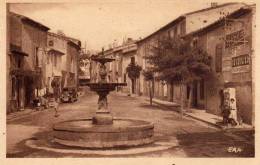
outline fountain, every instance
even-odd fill
[[[153,139],[154,127],[152,123],[145,121],[133,119],[114,118],[111,113],[108,107],[107,96],[109,92],[114,90],[118,86],[125,86],[127,83],[111,83],[106,80],[107,73],[105,64],[108,62],[112,62],[115,59],[100,57],[92,58],[92,60],[101,63],[99,71],[100,79],[98,83],[87,83],[86,85],[90,87],[91,90],[96,92],[99,96],[98,101],[98,107],[95,114],[92,118],[73,120],[66,121],[55,124],[53,128],[54,132],[54,142],[67,146],[73,147],[94,148],[101,149],[105,148],[124,147],[136,146],[153,143]]]

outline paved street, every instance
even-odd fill
[[[112,110],[113,115],[117,117],[139,119],[153,122],[155,127],[155,141],[167,143],[174,139],[176,140],[176,145],[173,146],[164,150],[144,152],[142,153],[132,153],[122,155],[106,155],[108,157],[250,157],[254,156],[254,132],[249,130],[228,130],[224,131],[187,117],[182,118],[174,111],[161,106],[156,105],[150,106],[149,102],[140,97],[132,97],[119,95],[115,93],[111,93],[108,97],[109,106]],[[57,122],[74,119],[91,117],[95,112],[97,105],[97,95],[93,93],[89,93],[80,98],[80,100],[74,103],[65,103],[60,105],[59,110],[60,117],[54,118],[54,111],[50,109],[32,113],[21,118],[14,119],[7,121],[7,157],[101,157],[105,156],[101,154],[61,153],[38,149],[33,149],[25,145],[26,140],[31,139],[49,139],[49,133],[52,129],[52,125]],[[140,149],[146,149],[144,147]],[[127,153],[127,149],[124,150]]]

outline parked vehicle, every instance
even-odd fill
[[[62,102],[73,102],[77,101],[78,98],[77,89],[76,87],[66,87],[64,88],[63,89],[61,94],[61,98],[60,98]]]

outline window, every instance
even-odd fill
[[[39,60],[38,53],[39,47],[36,47],[35,50],[35,57],[36,65],[38,68],[39,64]]]
[[[131,63],[135,63],[135,57],[131,57]]]
[[[199,40],[195,39],[193,41],[193,47],[196,48],[198,47],[198,41]]]
[[[171,36],[171,31],[170,30],[166,33],[168,33],[168,37],[170,40]]]
[[[176,39],[177,35],[177,25],[174,29],[174,36]]]
[[[216,46],[215,55],[216,55],[215,60],[215,68],[216,72],[221,72],[222,70],[222,44],[221,46],[220,44]]]
[[[173,39],[174,37],[174,30],[170,30],[170,38]]]
[[[203,99],[204,99],[204,82],[203,78],[200,82],[200,98]]]
[[[54,55],[54,65],[56,68],[57,64],[57,55]]]
[[[17,63],[18,68],[21,68],[21,58],[19,57],[18,56]]]
[[[48,44],[50,46],[54,46],[54,43],[51,39]]]
[[[12,83],[11,81],[12,85],[12,96],[14,99],[15,95],[15,91],[16,81],[15,77],[12,77]]]
[[[48,82],[47,83],[49,88],[50,85],[50,81],[51,83],[50,79],[52,78],[48,77]]]
[[[49,54],[45,55],[47,56],[47,64],[51,63],[50,62],[50,59]]]
[[[180,34],[181,36],[185,34],[185,22],[182,22],[180,25]]]
[[[186,98],[189,99],[190,88],[191,87],[187,86]]]
[[[126,84],[126,73],[124,73],[124,81]]]
[[[142,64],[144,70],[146,67],[146,63],[145,58],[142,59]]]

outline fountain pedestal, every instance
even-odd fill
[[[97,113],[93,116],[92,121],[92,123],[98,125],[109,125],[113,124],[113,116],[108,112],[95,112]]]
[[[98,109],[92,119],[92,123],[94,124],[101,125],[106,125],[113,124],[113,118],[109,110],[108,109],[107,96],[109,93],[110,92],[102,89],[103,88],[98,88],[101,90],[96,89],[99,96],[98,103]]]

